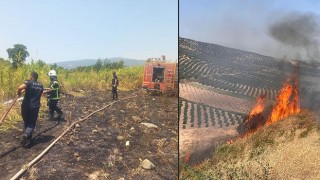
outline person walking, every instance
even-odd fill
[[[58,103],[60,99],[60,85],[57,78],[57,74],[55,70],[51,70],[48,74],[49,74],[50,80],[50,88],[43,93],[48,94],[48,100],[49,112],[50,120],[54,120],[54,112],[58,112],[58,116],[56,118],[56,119],[60,119],[61,118],[63,114],[62,110],[58,107]]]
[[[17,95],[21,95],[23,91],[25,91],[25,95],[21,106],[21,113],[24,123],[24,133],[21,140],[20,144],[25,147],[30,145],[31,144],[32,134],[36,125],[37,120],[40,107],[40,102],[43,91],[43,85],[39,82],[38,81],[38,76],[37,72],[32,71],[30,75],[29,80],[28,80],[18,87],[17,94]]]
[[[113,101],[115,98],[118,99],[118,93],[117,90],[118,92],[117,88],[119,83],[118,84],[118,79],[116,73],[117,72],[113,72],[112,87]]]

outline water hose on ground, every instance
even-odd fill
[[[30,162],[27,165],[23,166],[21,170],[13,176],[10,180],[15,180],[19,178],[24,173],[37,162],[56,144],[67,132],[77,124],[82,122],[86,120],[94,114],[107,108],[111,106],[115,103],[121,101],[133,98],[137,96],[135,91],[132,96],[118,100],[115,101],[110,103],[103,107],[91,113],[85,117],[72,123],[66,130],[62,132],[60,136],[57,138],[45,149],[36,157]]]

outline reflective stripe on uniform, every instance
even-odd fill
[[[58,84],[58,88],[54,88],[54,85],[59,83],[56,81],[54,81],[54,82],[51,86],[52,91],[55,91],[56,93],[54,98],[50,98],[50,99],[55,100],[59,100],[60,98],[59,93],[59,89],[60,89]]]

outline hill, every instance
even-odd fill
[[[180,108],[185,108],[180,110],[181,120],[180,120],[182,128],[193,127],[196,122],[198,127],[214,125],[217,124],[221,127],[238,124],[233,121],[242,122],[255,103],[257,98],[263,95],[268,105],[272,105],[284,83],[295,70],[295,64],[299,61],[279,59],[254,53],[226,47],[215,44],[206,43],[184,38],[179,38],[179,62],[180,96],[182,99]],[[298,79],[299,77],[299,90],[301,98],[301,107],[315,111],[319,109],[315,99],[320,100],[320,87],[318,82],[320,81],[320,71],[311,65],[303,62],[299,62]]]
[[[57,65],[63,67],[67,69],[72,69],[81,66],[87,66],[94,65],[97,61],[97,59],[83,59],[81,60],[76,60],[66,61],[56,62]],[[144,60],[131,59],[127,58],[118,57],[114,57],[112,58],[108,58],[108,59],[112,64],[112,62],[116,62],[123,59],[125,66],[133,66],[142,65],[144,64]]]
[[[316,66],[301,61],[275,58],[237,49],[225,47],[218,45],[179,37],[179,111],[180,115],[179,124],[179,143],[180,163],[188,164],[180,167],[181,173],[180,179],[235,179],[245,177],[252,179],[269,179],[288,179],[286,171],[298,175],[295,177],[302,177],[303,173],[290,171],[289,167],[298,171],[300,167],[296,162],[303,161],[305,167],[309,169],[312,174],[308,174],[304,179],[311,179],[319,176],[312,166],[301,159],[306,152],[304,147],[316,148],[320,145],[305,144],[303,135],[310,133],[310,137],[319,139],[316,122],[311,114],[305,113],[306,110],[313,112],[317,118],[320,114],[319,108],[320,94],[320,72]],[[290,127],[290,123],[298,123],[292,129],[276,125],[283,119],[291,119],[283,122]],[[250,153],[260,155],[269,146],[272,160],[268,159],[268,153],[263,156],[251,156]],[[309,163],[319,164],[318,158],[311,159],[319,151],[315,151],[306,157],[313,160]],[[291,144],[280,141],[286,138],[293,138]],[[287,164],[283,157],[291,158],[293,165]],[[302,148],[303,152],[298,152],[289,148]],[[290,136],[281,136],[292,132],[296,132]],[[299,157],[290,157],[297,152]],[[310,121],[308,125],[303,125],[304,121]],[[235,140],[234,144],[227,144],[231,140]],[[275,152],[271,155],[272,148],[279,151]],[[279,164],[272,164],[273,160]],[[269,144],[275,144],[280,146],[273,146]],[[279,137],[273,136],[280,133]],[[245,135],[249,137],[242,139]],[[286,153],[292,155],[287,157]],[[259,159],[249,159],[254,157]],[[280,168],[281,165],[286,167]]]

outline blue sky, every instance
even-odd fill
[[[306,13],[312,13],[318,16],[320,15],[320,1],[310,0],[309,1],[303,0],[247,0],[180,0],[179,29],[180,37],[190,38],[196,40],[218,44],[226,46],[255,52],[266,55],[280,57],[286,54],[290,57],[294,56],[292,49],[278,42],[268,34],[268,26],[278,18],[287,13],[293,12]]]
[[[8,58],[6,49],[13,47],[13,44],[20,43],[26,45],[31,57],[27,59],[41,59],[49,63],[61,61],[92,58],[94,59],[110,57],[122,57],[140,59],[146,59],[149,57],[159,57],[163,54],[172,60],[177,60],[178,51],[178,43],[177,39],[178,33],[178,2],[174,0],[83,0],[55,0],[50,1],[34,0],[30,1],[20,0],[12,0],[8,1],[0,0],[0,57]]]

